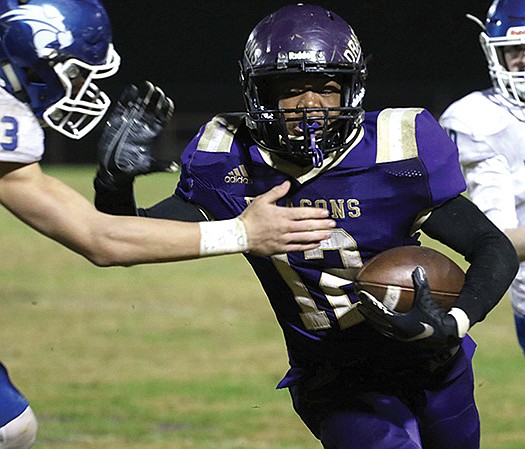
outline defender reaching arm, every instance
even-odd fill
[[[282,184],[260,197],[238,218],[226,225],[222,222],[209,223],[205,229],[197,223],[176,222],[164,220],[149,220],[145,218],[113,216],[98,212],[84,197],[60,181],[43,173],[37,163],[26,165],[0,162],[0,202],[16,216],[41,233],[61,243],[99,266],[124,265],[172,261],[196,258],[203,256],[247,251],[265,255],[290,251],[298,249],[305,250],[318,246],[320,240],[327,238],[332,221],[324,218],[328,215],[319,209],[289,209],[276,206],[274,202],[288,191],[289,183]],[[231,240],[220,242],[212,248],[201,247],[201,241],[219,240],[224,229],[231,229]]]

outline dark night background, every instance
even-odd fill
[[[115,101],[127,83],[147,79],[161,86],[176,102],[177,110],[164,140],[166,151],[179,151],[207,118],[218,112],[243,110],[243,102],[238,81],[238,60],[251,29],[267,14],[292,2],[272,0],[243,1],[239,0],[220,1],[136,0],[103,0],[113,24],[113,38],[115,46],[122,58],[121,69],[115,77],[98,83]],[[478,42],[479,27],[464,16],[468,12],[484,20],[491,0],[335,0],[322,2],[310,1],[332,10],[350,23],[360,40],[365,54],[370,56],[365,108],[369,110],[387,107],[410,106],[425,106],[437,117],[450,102],[473,90],[488,87],[490,83],[485,60]],[[72,143],[53,133],[48,133],[48,150],[45,162],[94,162],[94,148],[100,134],[100,125],[91,135],[73,145],[83,147],[81,151],[62,151]]]

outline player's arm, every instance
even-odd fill
[[[85,257],[97,265],[131,265],[137,263],[157,262],[189,258],[198,254],[200,234],[198,227],[191,227],[182,223],[180,227],[170,226],[174,223],[154,223],[134,217],[115,217],[100,213],[81,195],[57,179],[44,174],[37,163],[27,165],[0,163],[0,202],[17,217],[41,233],[55,240]],[[167,238],[170,232],[175,238]],[[182,243],[186,239],[187,244]]]
[[[515,247],[516,251],[520,261],[525,261],[525,230],[524,226],[519,228],[514,228],[505,230],[505,233]]]
[[[482,321],[504,295],[517,272],[519,264],[516,253],[510,241],[475,205],[463,196],[458,196],[432,211],[421,227],[426,234],[448,246],[464,256],[470,264],[466,274],[464,285],[452,309],[448,311],[439,308],[432,298],[425,272],[419,267],[413,273],[415,292],[414,306],[407,314],[390,311],[367,292],[360,293],[362,312],[379,331],[404,341],[416,341],[429,347],[437,348],[455,346],[475,323]]]
[[[174,110],[174,103],[160,88],[146,81],[137,86],[133,84],[126,87],[108,118],[98,145],[98,158],[100,167],[94,180],[95,194],[95,206],[99,211],[114,215],[136,215],[186,221],[201,221],[209,219],[198,207],[175,195],[148,209],[137,208],[133,191],[133,184],[135,176],[161,171],[173,171],[179,167],[172,161],[160,159],[156,154],[163,129],[168,122]]]
[[[136,208],[133,192],[133,181],[135,176],[160,171],[172,171],[173,162],[158,159],[155,154],[161,133],[174,109],[173,103],[161,90],[147,81],[139,86],[131,85],[125,89],[109,117],[98,145],[98,157],[100,166],[95,179],[95,204],[98,209],[106,213],[122,215],[138,215],[184,221],[201,221],[200,228],[208,230],[215,230],[215,238],[219,241],[226,230],[220,222],[203,223],[207,218],[197,207],[174,195],[148,210]],[[248,232],[253,233],[252,242],[264,242],[264,246],[269,245],[277,251],[277,247],[270,242],[283,238],[289,241],[286,252],[300,250],[299,239],[303,242],[311,237],[307,235],[316,225],[307,221],[320,216],[309,211],[299,211],[291,213],[288,208],[275,206],[275,201],[286,193],[290,187],[289,183],[285,183],[256,198],[254,208],[251,204],[241,215],[242,221],[247,224]],[[269,223],[274,220],[286,226],[275,227],[272,232],[268,229]],[[335,221],[325,220],[323,226],[335,226]]]
[[[94,202],[97,209],[102,212],[114,215],[135,215],[147,217],[194,222],[204,221],[209,219],[208,215],[198,207],[175,194],[163,200],[157,204],[149,208],[138,208],[135,202],[133,186],[133,178],[127,177],[116,182],[115,178],[102,169],[97,172],[94,183],[95,193],[95,198]]]
[[[421,229],[429,236],[443,243],[463,255],[470,265],[466,273],[465,284],[456,302],[455,306],[465,313],[469,321],[469,327],[478,322],[483,320],[489,311],[496,305],[506,292],[517,272],[519,264],[516,252],[511,242],[471,201],[461,195],[435,209],[424,223]]]
[[[37,163],[26,165],[0,162],[0,202],[17,217],[38,231],[82,255],[97,265],[104,266],[176,261],[214,255],[248,251],[266,255],[318,247],[320,240],[328,238],[330,228],[335,225],[320,208],[289,209],[276,206],[275,202],[289,190],[289,183],[278,186],[260,197],[238,218],[221,222],[207,223],[204,227],[198,223],[189,223],[133,217],[113,216],[99,212],[88,200],[59,180],[44,174]]]
[[[463,168],[471,199],[509,238],[517,251],[520,261],[525,260],[525,228],[517,226],[518,221],[515,198],[515,187],[513,183],[514,176],[504,155],[496,154],[485,159],[464,165]],[[465,137],[460,142],[467,142]],[[486,152],[490,154],[490,149]],[[477,145],[483,145],[478,142]]]
[[[452,139],[458,146],[462,155],[462,168],[468,188],[469,196],[482,212],[488,216],[499,228],[503,230],[514,246],[521,262],[525,260],[525,228],[518,226],[518,218],[516,213],[515,190],[513,183],[514,176],[505,152],[496,151],[492,148],[499,147],[505,149],[513,144],[508,142],[504,133],[498,133],[487,136],[482,140],[472,138],[473,131],[465,132],[444,127]],[[445,120],[444,125],[448,121],[453,124],[454,114],[449,114]]]

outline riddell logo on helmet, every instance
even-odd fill
[[[507,35],[510,36],[521,36],[525,35],[525,27],[523,26],[519,27],[513,27],[508,29]]]
[[[317,52],[312,50],[306,50],[302,51],[294,52],[292,51],[288,52],[288,57],[290,61],[297,60],[303,60],[315,62],[317,59]]]

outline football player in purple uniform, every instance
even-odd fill
[[[103,266],[173,261],[248,250],[262,254],[280,253],[300,247],[311,249],[319,246],[319,241],[329,235],[332,220],[321,218],[328,213],[312,214],[312,208],[291,210],[272,204],[287,192],[289,184],[280,185],[258,198],[257,205],[231,220],[204,224],[149,220],[137,217],[116,217],[101,213],[84,197],[57,179],[44,174],[39,165],[44,149],[44,133],[41,126],[48,126],[73,139],[83,138],[98,122],[109,107],[109,99],[92,81],[110,76],[117,71],[120,58],[112,47],[110,22],[99,0],[0,0],[0,203],[19,218],[41,233],[59,242],[98,265]],[[27,449],[33,445],[38,423],[27,401],[12,384],[4,366],[0,363],[0,449]],[[158,117],[167,117],[172,107],[170,101],[162,101]],[[164,96],[157,92],[157,100],[165,100]]]
[[[176,219],[199,217],[199,208],[219,220],[239,215],[259,193],[288,179],[293,185],[281,204],[327,209],[338,225],[320,248],[265,257],[246,254],[267,295],[284,335],[291,367],[278,386],[290,390],[295,410],[326,449],[478,449],[480,437],[471,361],[475,345],[466,332],[483,319],[505,293],[517,270],[518,259],[510,241],[461,193],[466,189],[458,161],[457,148],[430,113],[422,108],[392,109],[364,113],[362,107],[367,69],[356,33],[340,16],[319,6],[299,4],[282,8],[262,20],[249,36],[241,63],[241,80],[246,106],[245,114],[220,114],[204,125],[183,152],[181,177],[174,195],[149,209],[135,209],[132,186],[133,174],[149,171],[128,147],[151,148],[151,142],[120,140],[109,127],[100,147],[102,166],[96,180],[97,206],[106,211]],[[418,266],[413,274],[416,293],[414,309],[404,314],[384,310],[373,296],[357,297],[352,285],[356,273],[371,257],[394,246],[419,245],[420,230],[461,253],[470,264],[464,287],[450,312],[439,309],[432,299],[425,274]],[[120,167],[135,167],[128,172],[106,162],[118,158]]]

